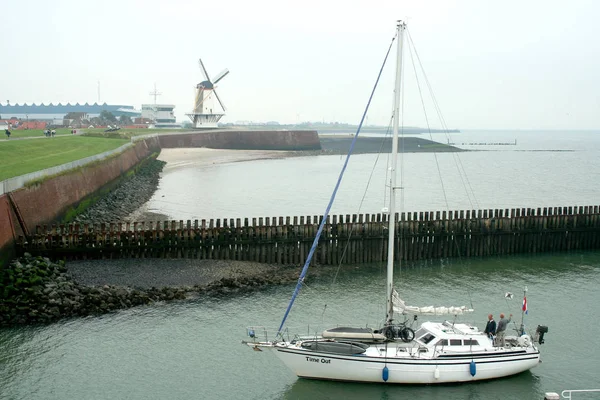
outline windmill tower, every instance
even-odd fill
[[[199,59],[199,64],[204,80],[196,85],[196,92],[193,112],[185,114],[192,120],[194,128],[200,129],[213,128],[217,128],[217,123],[225,114],[226,108],[217,94],[215,85],[229,73],[228,69],[224,70],[211,80],[205,67],[201,59]]]

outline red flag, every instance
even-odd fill
[[[522,309],[525,314],[529,313],[528,312],[526,296],[524,296]]]

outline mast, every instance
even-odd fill
[[[388,232],[389,230],[388,245],[387,276],[386,286],[387,306],[386,324],[390,324],[393,317],[393,303],[392,299],[393,287],[393,272],[394,260],[395,238],[395,204],[396,176],[398,152],[398,132],[399,128],[401,80],[402,64],[403,35],[407,25],[402,21],[398,21],[397,30],[397,59],[394,96],[393,127],[392,152],[392,161],[390,173],[389,219]]]

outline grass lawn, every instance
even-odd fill
[[[79,136],[61,136],[63,137],[46,138],[31,140],[8,140],[0,142],[0,181],[13,177],[37,171],[80,159],[117,148],[130,141],[125,139],[113,139]],[[19,131],[23,132],[36,132],[34,131]]]
[[[28,137],[44,137],[43,130],[18,130],[14,129],[16,130],[11,130],[11,134],[10,139]],[[56,135],[63,134],[71,134],[71,129],[65,128],[56,129]],[[5,135],[4,131],[0,131],[0,139],[6,139],[6,135]]]
[[[106,128],[83,128],[81,129],[77,129],[78,134],[99,137],[115,137],[119,136],[122,138],[129,138],[134,136],[157,133],[181,132],[186,130],[180,129],[163,129],[155,128],[151,129],[141,128],[123,128],[114,132],[105,132]],[[11,130],[11,134],[10,139],[29,137],[44,137],[43,130]],[[55,130],[57,135],[71,135],[72,128],[59,128]],[[0,131],[0,141],[6,138],[4,131]]]
[[[77,131],[81,132],[85,135],[99,137],[112,137],[119,136],[123,138],[130,138],[133,136],[146,135],[148,134],[159,133],[163,134],[173,132],[181,132],[186,130],[180,129],[169,129],[153,128],[149,129],[145,128],[122,128],[117,131],[111,132],[105,132],[106,128],[86,128]]]

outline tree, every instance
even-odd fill
[[[111,122],[116,122],[117,120],[117,119],[111,112],[104,110],[100,113],[100,116],[99,116],[102,121]]]
[[[120,121],[121,125],[130,125],[132,124],[131,119],[132,118],[128,115],[121,115],[119,118],[119,123]]]
[[[70,112],[65,115],[64,119],[68,120],[72,120],[77,121],[83,120],[86,115],[86,113],[84,112]]]
[[[131,118],[127,115],[122,115],[119,119],[121,125],[131,125],[132,123],[132,122]]]

